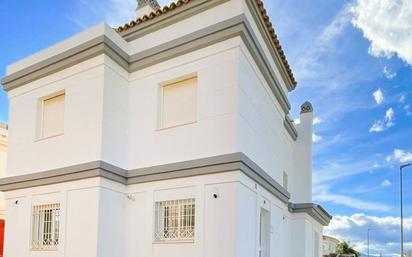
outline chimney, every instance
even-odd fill
[[[300,119],[300,123],[296,125],[298,137],[295,143],[294,160],[294,171],[295,189],[292,196],[292,203],[312,203],[312,149],[313,141],[312,143],[313,127],[313,108],[311,103],[307,101],[301,106]]]
[[[137,0],[136,17],[136,18],[140,18],[151,13],[152,12],[157,10],[160,9],[160,5],[158,4],[157,0]]]

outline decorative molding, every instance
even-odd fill
[[[332,216],[324,209],[319,205],[311,203],[297,203],[299,204],[293,203],[289,203],[289,211],[292,213],[306,213],[324,226],[328,226],[332,218]]]
[[[102,161],[98,161],[57,169],[30,174],[0,179],[0,191],[8,191],[40,186],[97,177],[101,177],[126,185],[180,178],[220,173],[235,171],[239,170],[252,179],[285,203],[289,202],[290,196],[289,192],[285,189],[243,153],[229,154],[193,160],[156,166],[131,170],[128,171]]]

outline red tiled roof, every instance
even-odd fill
[[[257,5],[267,28],[270,34],[271,38],[282,61],[282,63],[293,85],[296,86],[297,84],[292,71],[284,53],[272,24],[265,8],[262,0],[254,0]],[[176,2],[174,2],[169,5],[152,12],[128,23],[115,29],[118,33],[125,31],[134,27],[140,24],[153,19],[161,15],[169,12],[186,4],[195,0],[179,0]]]

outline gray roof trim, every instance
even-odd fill
[[[280,85],[266,57],[263,52],[249,23],[244,15],[240,15],[164,44],[152,48],[134,55],[130,56],[125,52],[106,36],[100,36],[81,45],[12,74],[4,78],[2,82],[6,91],[10,90],[64,69],[101,54],[105,54],[111,58],[122,67],[130,73],[135,71],[167,60],[175,57],[237,36],[241,36],[263,75],[267,81],[274,95],[279,102],[285,114],[289,113],[291,107],[287,97]]]
[[[94,57],[105,53],[107,55],[122,67],[127,70],[128,68],[128,54],[119,47],[110,39],[106,36],[99,36],[78,46],[33,65],[7,76],[3,78],[1,82],[4,86],[4,90],[8,91],[23,85],[57,72]]]
[[[286,116],[284,120],[283,124],[286,130],[294,141],[296,141],[297,137],[298,137],[298,133],[293,122],[290,120],[288,116]]]
[[[289,203],[289,211],[293,213],[306,213],[313,218],[319,222],[324,226],[328,226],[332,218],[332,216],[324,209],[319,205],[311,203],[298,203],[300,204],[293,203]]]
[[[126,185],[155,181],[196,176],[234,171],[239,170],[276,196],[282,201],[286,203],[290,200],[290,194],[286,190],[243,153],[232,153],[223,155],[181,162],[131,170],[127,171],[123,169],[102,161],[96,161],[53,170],[18,176],[0,179],[0,191],[7,191],[59,183],[97,177],[101,177]]]
[[[280,104],[285,114],[288,114],[291,107],[288,99],[281,86],[279,81],[276,77],[268,60],[262,49],[256,36],[253,31],[252,27],[245,17],[243,23],[244,28],[241,34],[243,40],[254,59],[260,70],[265,78],[276,98]]]
[[[270,33],[260,12],[259,8],[256,1],[246,0],[246,2],[250,10],[255,21],[258,25],[259,30],[263,37],[266,45],[269,50],[274,61],[276,66],[279,70],[283,80],[284,81],[289,92],[293,91],[297,87],[293,83],[288,75],[288,73],[282,63],[281,58],[272,41]]]

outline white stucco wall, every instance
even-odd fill
[[[102,117],[103,102],[104,60],[104,56],[101,55],[44,78],[32,82],[9,93],[10,106],[8,163],[7,176],[13,176],[48,170],[101,159]],[[36,134],[36,128],[39,121],[38,108],[40,98],[64,90],[65,93],[64,134],[59,136],[45,139],[38,138]]]
[[[292,246],[299,244],[302,239],[307,246],[302,252],[312,250],[309,243],[313,238],[313,221],[308,217],[291,215],[287,210],[287,206],[240,171],[226,173],[138,184],[126,186],[104,179],[91,179],[8,192],[6,196],[8,205],[7,222],[8,233],[7,238],[19,238],[19,240],[6,240],[5,249],[6,256],[15,257],[39,257],[56,256],[75,257],[79,256],[130,257],[136,256],[161,257],[188,257],[199,256],[228,257],[232,256],[243,257],[258,256],[259,232],[259,218],[261,207],[270,212],[270,257],[295,256],[287,255],[292,239]],[[195,198],[196,205],[195,236],[193,243],[158,243],[153,241],[154,219],[154,202],[158,201]],[[60,202],[61,208],[60,243],[57,251],[34,251],[30,250],[31,220],[31,212],[33,205]],[[302,221],[306,230],[302,234],[302,228],[295,226]],[[307,254],[302,256],[314,257]],[[217,198],[212,197],[217,194]]]
[[[247,50],[242,44],[240,49],[239,78],[239,91],[238,95],[239,99],[239,122],[238,126],[239,134],[238,140],[240,150],[252,159],[279,183],[282,184],[283,178],[283,172],[287,172],[292,179],[293,175],[292,158],[293,144],[293,140],[287,133],[283,125],[284,115],[280,106],[264,78]]]

